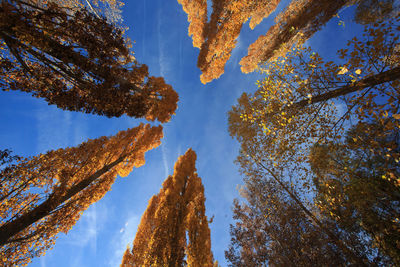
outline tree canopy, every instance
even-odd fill
[[[3,266],[13,266],[29,263],[31,259],[44,254],[48,248],[52,247],[59,232],[67,233],[77,221],[84,210],[99,200],[109,191],[117,176],[127,176],[134,167],[140,167],[145,163],[144,156],[145,152],[159,146],[162,135],[162,126],[152,127],[143,124],[138,127],[123,131],[112,137],[103,137],[85,142],[76,147],[55,150],[27,159],[20,159],[18,163],[2,170],[0,174],[1,183],[0,192],[0,254]]]
[[[211,250],[210,230],[209,230],[207,217],[205,214],[205,204],[204,189],[200,177],[197,175],[195,166],[196,156],[195,152],[190,149],[183,155],[179,157],[174,168],[174,174],[165,180],[159,193],[150,199],[148,207],[143,215],[134,240],[132,249],[127,248],[120,267],[137,266],[196,266],[200,267],[205,266],[213,267],[213,256]]]
[[[133,117],[144,117],[149,120],[168,121],[177,107],[178,96],[171,86],[165,83],[164,78],[149,76],[147,65],[139,64],[133,56],[129,44],[124,38],[121,30],[108,22],[105,18],[97,16],[83,8],[71,14],[66,8],[51,2],[42,7],[19,0],[10,0],[1,2],[0,11],[1,38],[0,47],[1,52],[0,75],[1,79],[0,86],[3,90],[18,90],[32,93],[33,96],[44,98],[50,104],[54,104],[63,109],[103,115],[110,117],[118,117],[124,114]]]
[[[364,130],[368,129],[369,133],[382,132],[382,128],[379,124],[371,123],[361,123],[349,129],[344,142],[338,142],[327,145],[315,145],[310,152],[310,160],[311,168],[314,174],[314,181],[317,193],[315,203],[324,214],[337,222],[340,227],[346,231],[351,232],[368,237],[381,255],[389,263],[400,264],[399,246],[400,242],[400,228],[399,219],[400,213],[398,206],[400,199],[400,191],[396,177],[400,177],[400,170],[399,165],[393,158],[387,159],[385,155],[370,152],[375,150],[374,143],[380,143],[382,147],[390,147],[394,149],[394,153],[399,153],[399,146],[400,138],[398,129],[382,135],[369,134]],[[363,146],[358,145],[362,142]],[[386,176],[389,171],[389,177]]]
[[[395,245],[392,240],[384,241],[385,236],[380,234],[376,227],[381,220],[383,225],[387,217],[367,208],[368,198],[360,196],[353,204],[360,203],[365,206],[351,207],[365,213],[360,217],[377,218],[373,223],[369,221],[362,231],[351,231],[336,221],[337,217],[333,215],[341,206],[340,199],[350,199],[350,192],[344,192],[343,186],[333,190],[332,187],[341,177],[331,180],[324,186],[318,185],[322,191],[320,196],[330,200],[324,209],[315,211],[313,195],[316,191],[315,179],[325,179],[314,175],[310,158],[310,151],[317,146],[335,148],[337,143],[343,143],[346,131],[355,121],[359,126],[352,136],[352,151],[360,150],[368,152],[368,158],[377,159],[374,174],[363,174],[364,179],[369,176],[390,179],[390,186],[383,181],[375,186],[384,184],[389,196],[388,201],[395,204],[399,183],[398,169],[393,169],[393,165],[399,162],[398,144],[391,136],[398,136],[400,118],[398,89],[400,76],[398,63],[399,17],[393,19],[380,21],[372,25],[366,25],[362,38],[354,38],[348,42],[348,48],[339,50],[337,63],[324,61],[317,53],[301,45],[292,48],[290,52],[265,64],[261,70],[265,78],[257,82],[258,90],[253,94],[244,93],[229,113],[229,128],[231,135],[241,143],[241,149],[237,161],[244,175],[274,181],[289,198],[317,227],[345,257],[345,261],[361,266],[385,262],[388,255],[395,263],[395,257],[388,247]],[[318,160],[321,169],[328,168],[334,176],[339,167],[327,168],[327,155],[334,152],[320,152],[314,159]],[[374,185],[363,182],[351,194],[366,194]],[[372,231],[379,236],[364,239],[365,243],[357,241],[357,236],[363,236],[362,232]],[[395,231],[398,222],[385,226]],[[392,221],[397,219],[396,211],[391,211]],[[239,215],[243,213],[242,208],[234,206]],[[374,248],[379,242],[383,248],[385,243],[386,249]],[[376,201],[375,207],[379,210],[380,201]],[[234,228],[234,236],[241,229]],[[351,215],[350,207],[346,212],[347,216]],[[388,211],[393,204],[384,203],[388,205]],[[347,237],[341,237],[341,233],[346,233]],[[337,231],[330,224],[339,227]],[[230,254],[234,259],[238,254]],[[370,243],[366,241],[380,239]],[[352,168],[349,161],[347,168]],[[378,140],[392,140],[383,142]]]

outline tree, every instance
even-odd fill
[[[0,87],[4,90],[19,90],[32,93],[34,96],[43,98],[50,104],[55,104],[60,108],[67,110],[98,114],[110,117],[118,117],[124,114],[134,117],[144,117],[149,120],[168,121],[176,109],[178,96],[171,86],[165,83],[163,78],[149,76],[147,66],[139,64],[133,57],[129,48],[130,44],[124,40],[121,30],[108,23],[105,18],[98,17],[84,9],[71,13],[65,8],[57,6],[54,2],[48,3],[44,8],[19,0],[1,1],[0,10],[1,40]]]
[[[159,193],[150,199],[148,207],[143,215],[134,240],[132,250],[127,249],[122,260],[121,266],[183,266],[187,264],[189,266],[213,266],[213,259],[211,248],[210,232],[204,204],[205,200],[204,193],[204,189],[200,179],[197,175],[195,165],[196,155],[194,151],[190,149],[183,155],[179,158],[175,165],[173,176],[170,176],[164,181],[163,186]]]
[[[312,149],[310,155],[310,162],[314,175],[314,182],[317,190],[316,203],[321,211],[339,224],[342,229],[349,232],[356,232],[368,237],[378,249],[382,257],[388,257],[387,264],[400,265],[400,223],[399,219],[400,213],[398,206],[400,199],[400,190],[398,186],[400,174],[399,164],[393,158],[374,153],[376,143],[381,143],[381,147],[389,148],[399,155],[400,151],[399,143],[400,138],[398,129],[385,134],[380,124],[368,123],[361,123],[349,129],[344,143],[339,142],[327,145],[315,145]],[[386,177],[389,169],[390,176]],[[367,127],[369,134],[365,134]]]
[[[366,253],[354,248],[351,241],[343,240],[319,219],[306,204],[313,201],[305,197],[313,194],[313,178],[309,163],[309,152],[314,143],[329,144],[341,139],[348,124],[355,120],[362,122],[376,121],[383,134],[399,128],[399,100],[398,89],[400,76],[397,57],[398,31],[396,24],[397,18],[390,22],[382,22],[366,27],[361,41],[355,38],[348,42],[349,49],[340,50],[339,55],[342,61],[340,65],[330,62],[324,62],[318,54],[299,45],[285,56],[277,59],[265,65],[261,72],[265,74],[265,79],[258,81],[258,90],[252,95],[244,93],[229,113],[229,133],[240,142],[241,146],[238,162],[247,173],[256,172],[258,176],[274,180],[312,222],[333,241],[351,263],[359,265],[370,265],[371,253]],[[388,160],[400,161],[399,154],[387,143],[372,143],[370,147],[372,153]],[[380,135],[377,131],[365,128],[365,134]],[[336,109],[337,103],[343,103],[339,115]],[[387,177],[392,173],[389,168],[384,170]],[[361,142],[357,145],[362,146]]]
[[[11,266],[26,264],[34,257],[41,255],[55,243],[56,235],[60,232],[67,233],[77,221],[84,210],[100,199],[109,191],[117,176],[127,176],[131,171],[133,167],[140,167],[145,163],[144,156],[145,152],[160,145],[160,140],[162,136],[162,126],[152,127],[143,124],[138,127],[123,131],[112,137],[103,137],[85,142],[76,147],[52,151],[27,159],[23,159],[9,171],[0,173],[1,184],[0,189],[0,254],[2,261],[2,265]]]
[[[340,65],[330,62],[324,62],[320,56],[309,49],[300,46],[290,52],[286,56],[269,63],[261,70],[265,75],[265,79],[258,81],[258,91],[251,95],[244,93],[229,113],[230,133],[241,142],[246,155],[261,159],[267,159],[268,167],[277,169],[277,164],[280,171],[289,170],[296,172],[305,187],[310,187],[311,179],[309,166],[307,166],[309,149],[317,142],[321,144],[333,142],[342,137],[348,124],[355,120],[361,122],[376,121],[386,133],[398,128],[400,124],[398,119],[387,120],[388,117],[398,118],[400,112],[398,92],[400,73],[397,59],[399,55],[397,49],[399,36],[395,26],[399,18],[392,21],[378,23],[374,26],[367,26],[361,40],[354,38],[348,42],[349,49],[339,50]],[[374,151],[386,157],[386,153],[394,160],[400,160],[399,155],[377,144]],[[337,110],[337,103],[341,103],[340,115]]]
[[[276,23],[270,28],[266,34],[259,37],[254,43],[249,46],[248,55],[240,61],[242,72],[247,73],[254,71],[259,64],[280,56],[284,56],[294,45],[303,43],[311,37],[316,32],[322,28],[343,6],[352,2],[349,0],[339,0],[335,1],[323,0],[304,0],[300,1],[292,1],[283,12],[278,15],[276,19]]]
[[[350,261],[342,251],[331,238],[314,223],[285,191],[281,190],[280,185],[275,181],[259,175],[258,171],[254,169],[252,173],[247,173],[244,178],[245,184],[240,190],[241,195],[245,198],[246,203],[241,203],[237,200],[234,201],[233,216],[236,221],[236,225],[231,225],[231,244],[225,254],[227,259],[231,264],[230,266],[315,266],[345,266]],[[363,249],[362,240],[355,235],[348,235],[336,227],[334,221],[318,216],[321,221],[339,237],[359,250]]]
[[[177,0],[182,6],[183,10],[188,14],[188,19],[189,23],[188,32],[189,36],[192,36],[193,42],[193,47],[198,47],[199,49],[204,41],[204,32],[205,26],[207,22],[207,0]]]
[[[243,24],[251,18],[250,23],[251,30],[273,11],[274,11],[280,0],[245,1],[235,0],[236,1],[217,0],[213,0],[213,9],[210,20],[204,27],[203,33],[205,41],[202,44],[198,59],[198,66],[202,72],[200,79],[204,84],[220,77],[224,72],[224,67],[231,55],[232,50],[235,46]]]

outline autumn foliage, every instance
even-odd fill
[[[376,123],[361,123],[354,126],[348,131],[344,142],[335,142],[328,145],[315,145],[310,152],[310,163],[314,176],[314,181],[316,189],[316,205],[323,214],[335,221],[345,231],[368,236],[372,246],[377,248],[381,258],[389,265],[389,263],[400,264],[400,252],[398,248],[400,244],[400,225],[398,219],[399,215],[398,206],[400,199],[400,192],[396,178],[400,176],[400,170],[399,165],[395,158],[386,155],[375,153],[377,145],[393,149],[393,154],[400,152],[399,130],[392,129],[389,133]]]
[[[211,250],[210,232],[204,204],[205,200],[203,186],[201,180],[197,175],[195,165],[196,155],[194,151],[190,149],[183,155],[179,158],[174,167],[174,174],[170,176],[164,181],[163,186],[159,193],[150,199],[148,207],[143,215],[134,240],[132,249],[127,249],[123,257],[121,267],[136,266],[187,266],[213,266],[213,256]]]
[[[213,3],[213,11],[209,22],[205,26],[204,32],[205,40],[201,47],[198,59],[198,66],[202,72],[200,78],[202,83],[207,83],[220,77],[224,72],[224,68],[231,55],[231,53],[235,46],[243,24],[250,19],[250,26],[252,29],[271,13],[274,11],[280,0],[246,1],[234,1],[216,0],[211,3]]]
[[[149,120],[168,121],[177,107],[178,96],[171,86],[165,83],[163,78],[149,76],[147,65],[138,64],[130,50],[130,45],[124,38],[121,30],[108,22],[105,18],[97,16],[84,9],[72,13],[52,2],[42,7],[18,0],[1,1],[0,8],[0,50],[1,54],[0,73],[1,80],[0,87],[4,90],[18,90],[32,93],[33,96],[43,98],[50,104],[54,104],[63,109],[103,115],[110,117],[118,117],[124,114],[134,117],[144,117]]]
[[[247,73],[254,71],[261,64],[278,57],[283,56],[295,45],[302,44],[321,28],[345,6],[355,4],[359,6],[358,10],[374,9],[381,14],[368,18],[361,16],[359,11],[357,21],[373,21],[386,15],[391,9],[390,0],[385,2],[383,8],[381,1],[360,1],[340,0],[336,1],[324,0],[302,0],[300,1],[291,1],[285,9],[275,17],[275,24],[271,26],[265,35],[261,35],[248,49],[248,53],[240,62],[242,72]],[[202,72],[200,79],[202,83],[207,83],[220,77],[224,72],[224,67],[237,43],[238,38],[243,24],[250,20],[249,27],[252,29],[273,12],[281,1],[278,0],[238,1],[212,0],[212,15],[207,23],[202,16],[201,22],[189,25],[189,35],[193,35],[193,41],[194,47],[201,47],[198,59],[198,66]],[[190,22],[195,14],[203,14],[208,10],[205,1],[200,4],[189,3],[183,6]]]
[[[244,1],[240,1],[212,0],[212,13],[209,21],[207,23],[207,1],[177,1],[182,4],[184,11],[188,14],[189,26],[189,35],[192,35],[193,41],[193,46],[200,48],[200,53],[198,59],[198,66],[202,72],[201,79],[202,83],[207,83],[221,76],[224,72],[224,68],[231,55],[232,50],[236,45],[239,34],[243,24],[250,19],[250,26],[252,29],[271,13],[275,9],[280,0]]]
[[[248,47],[248,55],[241,60],[242,72],[247,73],[254,71],[259,64],[280,56],[284,56],[294,45],[303,43],[311,37],[314,33],[322,28],[345,4],[350,3],[350,0],[339,0],[335,1],[325,0],[303,0],[299,1],[292,1],[283,12],[279,14],[275,20],[276,24],[271,27],[266,34],[261,36],[252,44]]]
[[[399,107],[399,83],[400,75],[398,62],[399,28],[399,17],[383,20],[365,26],[363,35],[347,41],[347,48],[339,50],[337,62],[327,61],[310,49],[298,44],[287,53],[263,65],[259,70],[265,77],[257,82],[258,90],[252,94],[244,93],[229,113],[229,133],[241,143],[241,150],[237,160],[243,174],[247,177],[246,186],[254,185],[255,181],[261,185],[275,183],[274,188],[283,192],[296,208],[317,226],[316,230],[344,256],[344,265],[350,263],[361,266],[397,264],[398,254],[394,248],[400,244],[397,233],[399,213],[395,206],[397,202],[400,183],[398,164],[400,160],[399,145],[400,112]],[[242,228],[234,227],[232,233],[234,246],[245,246],[240,239]],[[245,220],[251,215],[245,207],[235,206],[235,212],[240,215],[240,220]],[[282,241],[275,231],[267,227],[266,237],[275,242]],[[232,261],[242,257],[233,246],[227,254]],[[260,195],[269,201],[275,192],[268,188]],[[270,216],[262,223],[269,227]],[[251,196],[246,196],[253,206]],[[272,249],[267,241],[266,249]],[[317,198],[309,197],[317,193]],[[250,234],[254,234],[252,225]],[[347,131],[353,125],[352,131]]]
[[[188,19],[189,23],[188,32],[189,36],[192,36],[193,42],[193,47],[198,47],[199,49],[204,41],[204,33],[205,25],[207,22],[207,0],[177,0],[182,6],[183,10],[188,14]]]
[[[0,192],[0,257],[2,261],[1,266],[14,266],[27,263],[34,257],[43,255],[48,248],[52,247],[59,232],[67,233],[77,221],[84,210],[100,199],[109,191],[117,176],[127,176],[134,167],[140,167],[145,163],[144,156],[145,152],[159,146],[162,135],[162,127],[152,127],[143,124],[138,127],[123,131],[112,137],[103,137],[85,142],[76,147],[52,151],[27,159],[20,159],[18,164],[3,169],[0,174],[1,183]]]

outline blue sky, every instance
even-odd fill
[[[137,226],[151,196],[159,192],[162,183],[173,171],[173,166],[176,159],[190,147],[198,154],[197,169],[205,187],[206,205],[206,212],[209,217],[215,216],[211,227],[212,248],[214,256],[222,266],[226,266],[224,251],[229,245],[229,225],[232,221],[231,205],[234,198],[238,197],[237,186],[242,183],[234,162],[239,146],[229,135],[227,129],[227,113],[243,91],[251,92],[256,90],[255,82],[260,76],[255,73],[247,75],[241,74],[238,62],[247,52],[247,48],[260,34],[265,33],[272,22],[272,17],[266,20],[252,31],[245,25],[231,58],[225,68],[225,73],[221,78],[206,85],[202,85],[199,80],[200,72],[196,66],[199,49],[192,47],[192,40],[187,34],[187,16],[177,1],[153,0],[126,1],[123,14],[125,24],[129,27],[128,36],[135,41],[133,48],[139,63],[148,64],[151,75],[162,76],[179,93],[180,99],[177,112],[170,122],[164,125],[164,138],[160,147],[146,153],[146,163],[142,168],[136,169],[127,177],[117,179],[110,192],[100,201],[91,206],[68,234],[60,234],[55,247],[47,252],[46,256],[34,259],[30,266],[119,266],[124,251],[133,241]],[[47,104],[41,99],[32,98],[29,94],[17,92],[0,92],[0,148],[11,148],[17,155],[27,156],[44,153],[48,150],[77,145],[89,138],[93,139],[105,135],[114,135],[120,130],[136,126],[143,121],[125,117],[113,119],[80,113],[63,111]],[[333,19],[325,29],[317,34],[308,43],[325,56],[335,55],[335,50],[344,46],[346,40],[359,30],[350,22],[351,10],[347,9],[341,15],[341,19],[346,21],[346,27],[338,26],[338,19]]]

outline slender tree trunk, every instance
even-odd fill
[[[85,179],[68,189],[66,193],[62,197],[58,196],[54,192],[43,202],[32,210],[25,213],[19,217],[12,221],[8,222],[0,227],[0,247],[8,243],[12,242],[11,238],[39,220],[47,216],[55,209],[62,204],[67,201],[80,192],[86,188],[94,181],[100,177],[118,164],[122,162],[127,156],[126,155],[120,157],[116,160],[109,164],[108,164]]]
[[[363,79],[356,82],[339,88],[320,95],[313,96],[312,98],[299,101],[289,106],[287,106],[282,110],[287,112],[290,111],[300,109],[308,105],[314,104],[325,101],[352,93],[361,90],[395,80],[400,79],[400,66],[391,69],[383,72]],[[277,112],[271,112],[266,115],[267,117],[278,113]]]
[[[287,192],[291,199],[292,199],[296,202],[306,215],[310,217],[328,237],[340,248],[347,257],[349,257],[350,261],[358,266],[369,266],[370,262],[366,259],[362,258],[357,255],[341,240],[333,233],[327,228],[324,225],[316,216],[309,211],[297,197],[297,196],[292,193],[289,189],[273,172],[262,164],[263,163],[258,162],[258,164],[270,174],[274,180],[280,184],[283,189]]]
[[[394,68],[375,75],[368,77],[356,82],[328,92],[324,94],[314,96],[310,99],[305,99],[295,103],[287,108],[293,109],[300,108],[312,104],[324,101],[351,93],[384,83],[396,80],[400,78],[400,66]]]

